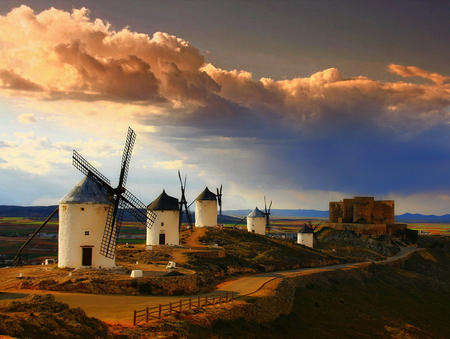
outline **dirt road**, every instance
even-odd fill
[[[179,296],[174,297],[168,296],[139,296],[83,294],[51,292],[57,300],[66,303],[71,307],[79,307],[85,310],[87,315],[98,318],[109,323],[118,323],[126,325],[132,324],[134,311],[156,306],[160,304],[166,304],[180,300]],[[351,264],[343,264],[321,267],[292,270],[266,273],[243,278],[223,284],[216,291],[218,292],[233,291],[236,296],[240,296],[252,294],[262,287],[266,283],[274,279],[298,275],[314,274],[318,272],[330,271],[353,267],[357,267],[364,263],[353,263]],[[43,294],[50,293],[47,291],[41,291],[17,290],[12,293],[8,290],[0,294],[0,300],[7,300],[23,298],[29,294],[36,293]],[[402,248],[400,252],[387,260],[376,262],[378,264],[389,262],[406,256],[420,249],[411,247]],[[195,299],[198,296],[190,296]],[[183,299],[190,297],[184,296]]]

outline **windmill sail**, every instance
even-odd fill
[[[270,211],[272,204],[272,200],[270,203],[269,208],[267,208],[266,199],[265,195],[264,197],[265,209],[265,213],[264,213],[266,217],[266,228],[270,227]]]
[[[178,174],[181,186],[181,194],[179,213],[179,231],[181,231],[182,216],[183,208],[184,208],[190,228],[192,229],[192,224],[191,217],[189,211],[185,194],[186,184],[186,179],[187,177],[185,175],[184,185],[181,176],[180,171],[178,171]]]
[[[107,191],[111,202],[107,217],[101,244],[100,249],[100,254],[112,260],[115,256],[116,244],[119,234],[125,210],[136,218],[136,219],[150,229],[154,222],[156,215],[152,212],[147,214],[145,205],[130,192],[125,189],[130,162],[136,136],[133,130],[129,128],[122,158],[121,168],[118,185],[115,189],[111,186],[110,181],[74,150],[73,157],[73,165],[83,173],[103,186]]]
[[[220,216],[222,216],[222,184],[219,189],[218,187],[217,190],[217,198],[220,212]]]

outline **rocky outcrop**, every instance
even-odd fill
[[[0,307],[0,337],[7,335],[17,338],[89,338],[117,338],[108,328],[106,324],[95,318],[88,317],[81,308],[71,308],[66,304],[56,301],[53,295],[49,294],[45,295],[31,295],[19,301],[14,301],[4,306]]]

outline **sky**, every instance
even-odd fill
[[[28,1],[2,0],[0,4],[0,205],[54,205],[84,177],[71,163],[74,149],[116,185],[127,131],[130,126],[137,134],[126,188],[148,206],[164,189],[170,196],[181,197],[177,170],[187,177],[187,199],[190,203],[207,187],[213,191],[223,184],[223,210],[264,208],[264,196],[273,201],[272,209],[328,209],[329,202],[357,196],[373,196],[376,200],[395,199],[395,213],[450,214],[450,32],[448,28],[450,5],[447,1],[249,1],[162,1],[38,0]]]

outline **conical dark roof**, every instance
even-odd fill
[[[208,188],[207,186],[204,191],[196,198],[197,201],[206,200],[216,200],[216,194],[212,193]]]
[[[312,229],[309,226],[305,225],[304,225],[300,231],[299,232],[299,233],[308,234],[312,234],[314,233]]]
[[[178,199],[170,196],[166,194],[165,190],[163,190],[163,191],[158,198],[149,205],[148,204],[148,209],[151,210],[178,210],[179,208]]]
[[[108,195],[106,189],[100,184],[96,181],[86,176],[83,180],[82,180],[59,201],[60,204],[69,203],[85,203],[106,204],[110,204],[110,200],[108,200]]]
[[[255,208],[247,217],[250,218],[263,218],[265,217],[265,213],[260,210],[256,207]]]

